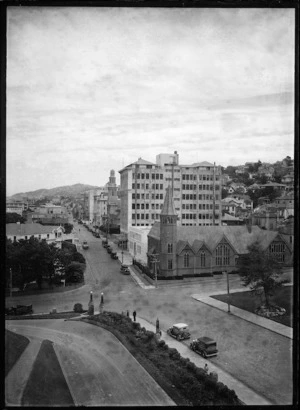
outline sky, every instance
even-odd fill
[[[6,190],[8,196],[17,193],[80,183],[102,186],[108,181],[110,170],[115,169],[118,184],[120,180],[119,170],[140,158],[155,163],[157,154],[178,152],[180,164],[184,165],[204,161],[226,166],[258,161],[273,163],[289,156],[294,157],[294,92],[295,36],[294,9],[261,8],[257,9],[189,8],[29,7],[9,7],[7,17],[7,113]]]

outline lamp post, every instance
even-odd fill
[[[99,309],[100,313],[103,313],[104,301],[104,296],[102,291],[101,295]]]

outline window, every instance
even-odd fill
[[[206,256],[204,251],[202,251],[200,255],[200,265],[201,267],[205,267],[206,260]]]
[[[173,264],[172,261],[173,263],[172,259],[169,259],[168,262],[168,269],[172,269],[173,268]]]
[[[173,253],[173,244],[172,243],[168,243],[168,253],[171,254]]]
[[[216,265],[219,266],[225,265],[229,265],[230,259],[230,248],[225,244],[221,244],[217,246],[216,251]]]
[[[189,267],[189,254],[185,253],[184,256],[184,267]]]
[[[269,252],[274,256],[275,256],[278,261],[280,262],[284,262],[285,260],[285,244],[282,242],[274,242],[276,243],[272,243],[269,248]]]

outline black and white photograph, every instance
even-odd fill
[[[5,317],[5,360],[4,407],[219,406],[288,406],[297,402],[294,336],[299,334],[295,316],[294,265],[295,136],[296,26],[298,6],[258,7],[182,5],[114,4],[98,5],[92,1],[85,4],[10,4],[2,10],[6,13],[5,188]]]

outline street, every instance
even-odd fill
[[[216,340],[219,352],[218,356],[210,359],[213,364],[247,385],[275,404],[290,404],[292,400],[292,341],[285,337],[194,300],[191,294],[212,294],[223,289],[226,294],[227,288],[226,278],[222,276],[211,278],[204,278],[180,285],[160,286],[156,289],[143,289],[134,282],[131,276],[121,275],[120,270],[120,262],[112,259],[102,245],[101,239],[96,238],[81,225],[74,224],[76,229],[80,228],[79,237],[81,243],[85,239],[89,245],[89,249],[82,252],[86,258],[87,266],[85,277],[85,285],[81,288],[63,293],[28,296],[21,298],[13,298],[13,304],[33,304],[34,313],[44,312],[48,313],[54,306],[59,311],[72,310],[75,303],[81,302],[86,309],[89,299],[89,292],[93,291],[95,307],[98,311],[101,291],[104,293],[104,310],[120,312],[129,310],[131,317],[133,310],[137,310],[137,316],[153,324],[159,318],[161,328],[165,331],[168,327],[177,322],[184,322],[188,324],[193,338],[204,336],[211,337]],[[237,275],[230,275],[230,289],[242,288]]]

